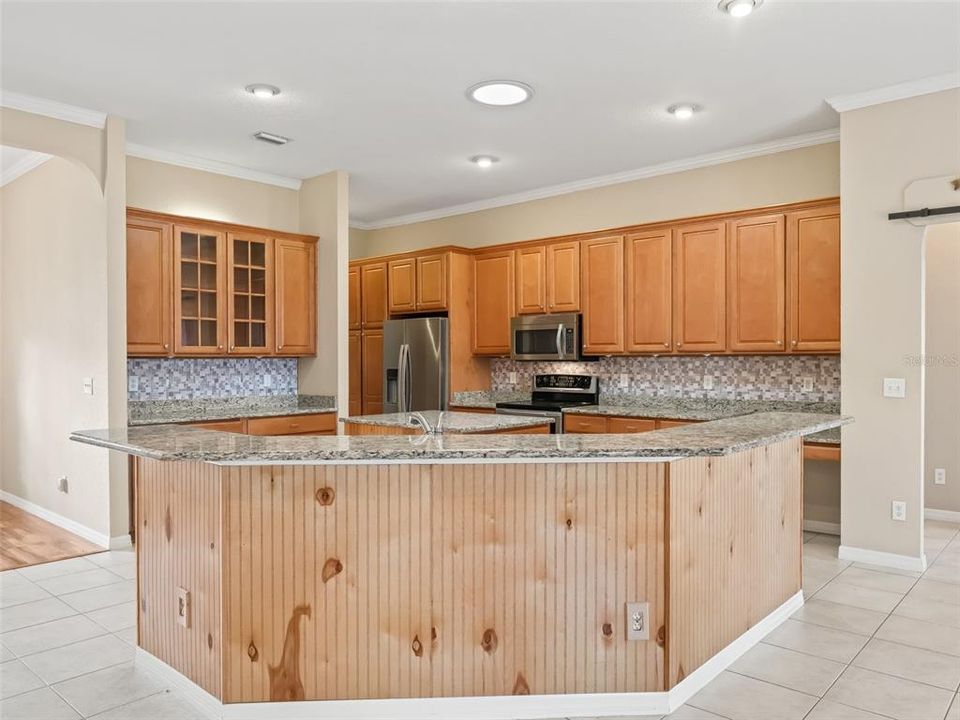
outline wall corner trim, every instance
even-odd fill
[[[841,113],[893,101],[901,100],[960,87],[960,72],[954,72],[924,78],[856,93],[827,98],[826,102],[835,110]]]
[[[66,517],[42,507],[37,504],[15,495],[4,490],[0,490],[0,499],[26,512],[83,538],[105,549],[111,548],[111,539],[107,534],[99,532]]]
[[[4,90],[0,89],[0,106],[11,109],[22,111],[101,129],[105,126],[107,114],[102,112],[63,103],[56,101]]]
[[[841,545],[838,552],[838,559],[919,572],[924,572],[927,568],[926,555],[920,555],[919,557],[902,555],[849,546]]]
[[[53,157],[48,154],[36,151],[32,151],[13,165],[0,173],[0,187],[2,187],[46,162]]]

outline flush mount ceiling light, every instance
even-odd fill
[[[518,81],[508,80],[492,80],[479,83],[470,87],[467,92],[468,97],[472,100],[481,104],[500,107],[517,105],[527,101],[532,97],[533,91],[530,86]]]
[[[684,120],[691,118],[694,114],[700,110],[700,107],[696,105],[688,103],[678,103],[667,108],[667,111],[677,119]]]
[[[245,90],[249,93],[260,99],[267,99],[272,98],[280,94],[281,92],[280,88],[267,84],[258,83],[246,86]]]
[[[258,131],[252,136],[256,139],[269,143],[277,145],[286,145],[291,139],[280,135],[264,131]]]
[[[490,155],[476,155],[470,158],[470,161],[481,168],[488,168],[499,161],[498,157]]]
[[[763,0],[721,0],[718,6],[721,10],[736,18],[744,17],[750,14],[762,4]]]

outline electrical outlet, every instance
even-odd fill
[[[645,602],[625,603],[626,615],[627,640],[648,640],[650,636],[649,631],[649,603]]]
[[[905,398],[905,378],[883,378],[883,396],[890,398]]]
[[[813,391],[814,387],[814,381],[813,377],[807,376],[801,377],[802,385],[802,392],[809,392]]]
[[[57,487],[59,492],[65,493],[69,493],[68,485],[68,481],[67,476],[59,476]]]
[[[901,501],[893,501],[891,505],[891,519],[897,521],[906,521],[906,503]]]
[[[943,468],[936,468],[934,474],[934,483],[937,485],[946,485],[946,470]]]
[[[139,392],[139,377],[135,375],[128,375],[128,392]]]
[[[515,372],[509,372],[508,375],[508,382],[511,384],[515,385],[517,382],[517,373]]]
[[[191,595],[189,591],[183,588],[177,587],[177,623],[186,628],[190,628],[191,600]]]
[[[83,394],[94,395],[93,386],[93,378],[87,377],[82,379],[83,387]]]
[[[629,387],[630,377],[628,373],[621,373],[620,376],[620,387],[625,388]]]
[[[271,388],[273,384],[272,381],[272,376],[268,373],[263,375],[263,388]]]
[[[714,379],[712,375],[704,375],[702,379],[702,383],[703,389],[709,390],[714,388]]]

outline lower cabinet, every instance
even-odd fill
[[[244,418],[234,420],[212,421],[194,423],[190,423],[190,427],[222,432],[230,432],[243,434],[247,434],[247,420]]]
[[[691,424],[697,421],[679,420],[671,420],[617,416],[577,414],[564,414],[564,433],[597,433],[624,434],[639,433]]]
[[[337,417],[335,411],[318,413],[254,418],[240,418],[228,420],[185,423],[192,427],[223,432],[232,432],[260,436],[305,435],[336,435]]]

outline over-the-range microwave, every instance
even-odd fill
[[[577,313],[560,314],[522,315],[511,319],[511,358],[515,360],[538,361],[577,361],[582,359],[581,350],[581,316]]]

